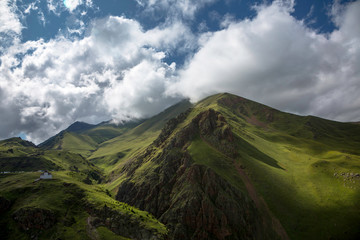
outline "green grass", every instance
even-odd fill
[[[123,214],[130,215],[135,219],[140,222],[142,227],[148,229],[154,229],[161,234],[165,234],[167,230],[163,224],[162,224],[150,214],[121,202],[118,202],[108,195],[105,187],[100,185],[90,185],[80,182],[73,178],[71,172],[65,171],[60,172],[53,172],[53,180],[44,180],[37,182],[32,182],[41,175],[37,173],[7,174],[0,175],[0,195],[13,202],[9,214],[13,213],[20,208],[29,207],[34,207],[46,209],[53,211],[58,218],[58,224],[44,233],[39,239],[49,239],[55,236],[66,239],[87,239],[85,228],[88,214],[81,206],[85,203],[90,204],[96,208],[101,208],[105,205],[110,208]],[[11,230],[10,239],[18,235],[22,238],[26,237],[17,227],[15,223],[11,219],[10,230]],[[71,227],[64,226],[62,219],[67,217],[74,217],[76,221]],[[109,232],[102,230],[101,232],[109,236]],[[105,239],[113,239],[111,238],[102,238]],[[68,184],[66,187],[64,183]]]
[[[93,129],[87,131],[82,134],[88,136],[94,141],[98,144],[99,144],[113,138],[118,136],[122,134],[128,130],[132,125],[124,127],[117,127],[113,125],[105,125],[103,126],[99,126]]]
[[[14,140],[10,140],[0,141],[0,172],[7,171],[13,172],[18,171],[56,170],[69,170],[86,172],[90,172],[92,171],[100,173],[99,169],[82,156],[76,153],[64,151],[65,150],[44,150],[28,143],[25,141],[16,139]]]
[[[360,179],[345,179],[333,174],[348,173],[360,173],[360,127],[353,124],[341,123],[313,117],[303,117],[281,112],[245,99],[231,107],[218,103],[224,98],[238,98],[228,94],[220,94],[208,98],[198,103],[185,121],[179,125],[172,135],[186,126],[197,114],[210,108],[220,111],[224,115],[236,136],[237,147],[239,155],[236,161],[245,166],[245,170],[252,180],[257,190],[264,198],[272,211],[279,219],[287,231],[291,239],[327,239],[331,237],[351,239],[359,234],[360,224]],[[197,164],[208,166],[234,186],[244,189],[243,184],[230,164],[232,160],[198,137],[191,144],[187,149]],[[268,113],[272,113],[272,118],[270,122]]]
[[[230,183],[234,186],[242,190],[242,191],[246,191],[245,187],[235,168],[234,167],[232,159],[229,158],[199,138],[193,140],[191,144],[188,148],[188,150],[193,160],[198,164],[204,165],[211,168],[213,170],[219,175]]]
[[[70,133],[66,132],[61,142],[61,149],[67,151],[69,151],[82,154],[82,155],[87,156],[91,153],[91,151],[95,150],[97,146],[97,144],[91,137],[82,135],[79,135],[75,133]]]
[[[142,152],[155,140],[160,133],[162,128],[168,120],[187,110],[188,108],[192,106],[189,101],[183,101],[169,108],[155,116],[130,129],[119,136],[111,139],[100,144],[97,149],[89,157],[90,161],[103,169],[106,174],[111,174],[111,180],[113,181],[120,182],[120,180],[116,180],[119,176],[118,170],[122,167],[125,162]],[[115,189],[114,184],[111,184],[111,189]]]
[[[98,227],[97,230],[99,234],[100,239],[118,240],[129,240],[131,239],[127,238],[117,235],[105,227]]]
[[[312,117],[302,117],[275,111],[273,117],[277,122],[268,122],[263,115],[269,110],[260,105],[250,104],[247,108],[247,116],[240,114],[233,115],[233,109],[222,105],[218,106],[218,110],[224,114],[236,135],[240,138],[238,150],[240,155],[239,161],[243,164],[258,190],[262,195],[271,209],[283,224],[291,239],[327,239],[331,237],[342,237],[351,238],[359,234],[360,208],[360,181],[351,182],[340,177],[334,177],[334,173],[360,173],[360,157],[358,152],[360,148],[359,133],[360,128],[348,124],[340,123]],[[249,117],[256,117],[265,124],[259,125],[248,121]]]

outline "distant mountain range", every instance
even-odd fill
[[[0,141],[0,172],[11,172],[0,175],[0,215],[1,239],[360,239],[360,124],[342,123],[311,116],[299,116],[283,112],[238,96],[225,93],[211,96],[195,104],[184,100],[151,118],[117,125],[110,122],[93,125],[81,122],[76,122],[58,134],[37,146],[29,142],[16,138]],[[53,180],[44,180],[33,182],[39,175],[36,170],[53,170]]]

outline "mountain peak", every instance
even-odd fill
[[[66,131],[70,132],[74,132],[77,133],[85,131],[95,127],[97,125],[89,124],[84,122],[78,121],[76,121],[67,128]]]

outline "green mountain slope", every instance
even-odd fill
[[[93,125],[81,122],[76,122],[63,131],[47,140],[39,145],[40,148],[48,150],[51,149],[63,150],[81,154],[87,157],[91,155],[98,148],[100,144],[108,140],[116,137],[122,134],[136,126],[142,122],[140,121],[136,121],[123,124],[116,125],[109,122],[101,123],[97,125]]]
[[[13,138],[1,141],[0,142],[0,171],[3,172],[26,171],[51,170],[74,170],[81,172],[93,172],[97,175],[101,174],[100,170],[81,155],[65,151],[51,150],[44,150],[35,146],[33,143],[23,140],[20,138]]]
[[[119,160],[119,156],[126,155],[138,149],[136,146],[142,146],[139,148],[144,148],[153,141],[167,121],[172,118],[191,107],[191,102],[184,100],[153,117],[145,120],[131,121],[117,125],[110,122],[104,122],[97,125],[93,125],[81,122],[76,122],[63,131],[40,144],[39,147],[47,150],[52,149],[63,150],[81,154],[91,159],[104,169],[108,169],[114,165]],[[120,143],[127,142],[127,146],[118,149]]]
[[[292,239],[325,239],[329,238],[356,239],[359,235],[360,198],[359,194],[360,178],[354,176],[360,172],[360,127],[352,124],[341,123],[313,117],[302,117],[281,112],[262,105],[246,108],[247,102],[252,106],[254,103],[236,96],[228,95],[221,95],[218,100],[219,110],[223,112],[225,117],[232,118],[236,112],[235,121],[229,121],[234,132],[245,141],[267,156],[266,158],[250,154],[246,149],[241,152],[239,162],[245,166],[257,189],[262,195],[275,215],[280,219]]]
[[[220,94],[208,98],[198,103],[192,110],[168,123],[159,136],[150,146],[136,154],[119,167],[119,178],[109,185],[113,187],[119,185],[117,199],[146,210],[152,213],[168,226],[174,239],[180,237],[202,239],[222,239],[228,237],[232,239],[253,238],[265,239],[275,235],[283,239],[327,239],[331,238],[356,239],[359,235],[360,223],[360,176],[360,129],[358,125],[336,122],[309,116],[304,117],[281,112],[243,98],[228,94]],[[253,229],[239,221],[232,221],[234,216],[216,203],[222,198],[222,203],[230,205],[243,218],[249,217],[241,212],[251,212],[250,217],[244,222],[252,222]],[[217,191],[208,191],[204,180],[209,171],[215,180],[211,187]],[[187,222],[189,213],[195,219],[202,219],[202,223]],[[222,181],[226,182],[228,191],[223,193],[220,186]],[[221,223],[224,218],[227,223],[223,229]],[[199,177],[194,179],[194,167]],[[206,203],[206,212],[200,206]],[[249,229],[239,233],[238,229]],[[229,195],[231,188],[236,189]],[[233,202],[241,203],[239,207]],[[253,207],[260,212],[252,211]],[[262,233],[259,229],[267,230]],[[242,194],[235,194],[238,190]],[[246,205],[249,200],[252,204]],[[259,218],[264,220],[259,223]]]
[[[104,169],[105,173],[111,173],[109,177],[113,178],[119,174],[118,168],[128,160],[146,148],[157,137],[167,121],[175,117],[188,109],[193,105],[188,101],[184,100],[153,117],[146,120],[140,124],[128,130],[119,136],[111,139],[100,144],[97,149],[89,156],[89,160],[98,166]]]

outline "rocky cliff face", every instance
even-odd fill
[[[223,179],[207,166],[195,164],[187,151],[187,147],[193,138],[199,137],[231,157],[236,155],[236,150],[233,142],[234,136],[224,117],[218,112],[210,109],[199,114],[184,128],[176,133],[172,132],[186,117],[180,116],[176,119],[170,121],[153,145],[149,147],[145,153],[132,161],[124,167],[124,174],[130,177],[120,185],[116,198],[120,201],[126,202],[139,208],[148,211],[154,215],[167,226],[170,232],[169,237],[173,239],[260,239],[265,238],[263,233],[261,219],[252,201],[242,192]],[[149,162],[157,167],[143,171],[141,181],[136,175],[136,170]],[[163,150],[157,155],[159,147]]]
[[[17,222],[21,229],[22,229],[26,231],[33,229],[43,230],[52,227],[56,222],[56,218],[55,214],[51,211],[46,209],[27,207],[29,208],[22,208],[17,211],[13,214],[13,219]]]
[[[18,225],[22,230],[27,232],[31,239],[37,239],[40,234],[42,230],[48,229],[55,225],[57,219],[55,213],[51,211],[46,209],[27,207],[20,209],[13,214],[13,218]]]

